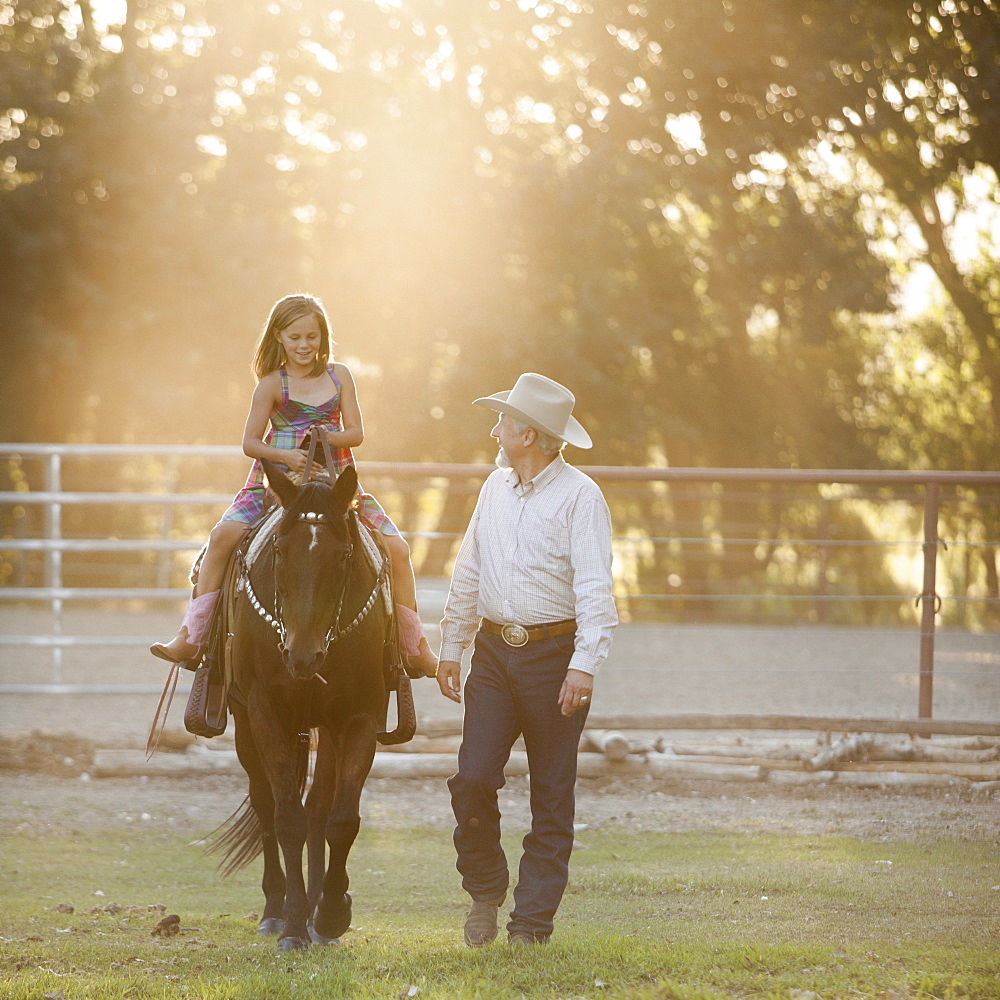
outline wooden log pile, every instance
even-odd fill
[[[962,788],[1000,792],[1000,734],[953,737],[886,732],[845,733],[835,740],[829,731],[771,736],[754,731],[672,732],[595,728],[586,730],[580,744],[579,774],[583,779],[614,776],[677,780],[766,782],[777,785],[845,785],[857,787],[891,787]],[[95,753],[94,777],[136,774],[237,774],[241,770],[231,743],[224,739],[198,743],[183,754],[159,753],[147,761],[140,751],[100,750]],[[445,778],[454,773],[460,735],[453,733],[418,734],[410,744],[377,752],[371,777]],[[511,755],[506,772],[508,776],[528,774],[527,757],[519,741]]]
[[[962,787],[990,791],[1000,788],[1000,739],[977,737],[946,741],[924,737],[884,738],[869,733],[847,735],[830,743],[821,737],[764,741],[740,737],[738,742],[673,744],[669,749],[681,759],[711,765],[740,763],[761,769],[760,779],[779,785],[815,785],[834,784],[871,787]]]

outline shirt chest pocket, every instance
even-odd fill
[[[537,541],[537,554],[540,562],[544,564],[562,563],[569,561],[570,549],[570,537],[568,523],[557,514],[539,518],[535,534]]]

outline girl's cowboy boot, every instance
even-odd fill
[[[406,672],[411,676],[423,676],[432,677],[436,675],[437,667],[437,659],[431,651],[423,632],[423,628],[418,613],[404,605],[396,603],[395,607],[397,616],[400,641],[409,668]]]
[[[219,589],[190,599],[178,636],[168,643],[155,643],[149,647],[153,655],[170,662],[179,663],[192,659],[197,655],[206,638],[216,604],[220,594]]]

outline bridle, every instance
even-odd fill
[[[365,603],[348,624],[341,625],[344,602],[352,577],[354,546],[352,542],[346,550],[347,569],[338,596],[334,620],[324,637],[323,650],[324,657],[331,645],[348,635],[360,626],[374,606],[388,574],[388,560],[384,559]],[[274,562],[276,550],[277,530],[272,535],[270,543],[272,558],[272,576],[274,583],[273,611],[268,611],[253,589],[248,568],[242,560],[236,586],[244,591],[250,604],[261,618],[276,631],[279,638],[279,648],[283,653],[286,649],[286,629],[283,619]],[[298,514],[296,520],[318,527],[333,528],[326,514],[310,511]],[[352,518],[356,518],[355,511],[347,511],[341,517],[350,525]]]

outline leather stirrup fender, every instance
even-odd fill
[[[408,742],[412,739],[416,731],[416,716],[410,678],[404,673],[400,673],[396,690],[397,708],[397,727],[391,732],[382,732],[377,734],[377,742],[382,745],[397,745]],[[387,697],[391,698],[391,691]]]

